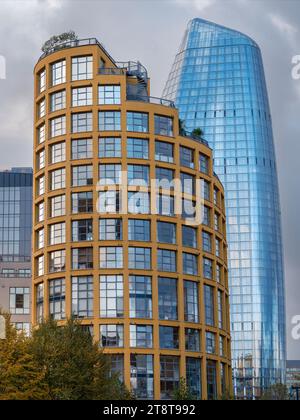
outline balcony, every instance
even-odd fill
[[[127,94],[127,101],[136,101],[154,104],[166,106],[171,108],[175,108],[175,105],[173,101],[168,100],[161,98],[149,96],[133,95]]]

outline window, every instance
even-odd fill
[[[143,192],[128,192],[128,210],[129,214],[149,214],[150,210],[150,197],[149,193]]]
[[[55,320],[60,320],[65,319],[65,279],[56,279],[49,281],[49,307],[50,317]]]
[[[98,213],[104,214],[117,213],[120,211],[120,196],[119,192],[115,191],[106,191],[104,192],[100,192],[99,195],[99,199],[97,205],[97,209]]]
[[[117,111],[100,111],[99,114],[99,131],[120,131],[121,129],[121,112]]]
[[[130,318],[137,318],[152,319],[152,282],[151,277],[139,276],[129,276],[129,285],[130,307]]]
[[[146,113],[131,112],[127,112],[127,131],[132,132],[140,132],[147,133],[149,130],[148,114]]]
[[[191,149],[181,146],[180,149],[180,163],[181,165],[189,168],[194,169],[194,151]]]
[[[46,110],[46,103],[45,99],[44,99],[40,101],[38,105],[38,118],[41,118],[45,116]]]
[[[177,279],[161,277],[159,277],[158,280],[159,309],[159,320],[178,320],[177,287]]]
[[[212,260],[205,258],[203,258],[203,277],[212,280],[213,278],[213,264]]]
[[[66,187],[66,183],[65,168],[60,168],[62,169],[53,170],[55,171],[50,172],[50,190],[52,191],[62,189]]]
[[[45,237],[44,233],[44,229],[41,229],[36,232],[37,236],[37,249],[42,249],[44,246],[44,241]]]
[[[112,354],[110,355],[109,355],[110,375],[116,375],[116,376],[122,384],[124,381],[124,355],[122,354]]]
[[[200,331],[196,329],[188,328],[186,328],[185,331],[185,349],[188,351],[199,352],[200,350]]]
[[[123,275],[105,275],[100,277],[100,317],[107,318],[120,318],[124,316],[124,296]]]
[[[181,171],[180,175],[182,191],[184,194],[195,195],[195,177],[192,175],[182,172]]]
[[[92,79],[93,75],[93,57],[91,56],[85,56],[81,57],[76,57],[72,58],[72,81]]]
[[[66,195],[59,195],[61,196],[57,196],[50,198],[50,217],[52,218],[57,217],[64,216],[66,211],[65,196]]]
[[[218,263],[216,266],[216,280],[218,283],[222,283],[222,268]]]
[[[124,326],[122,325],[104,325],[100,326],[100,342],[103,348],[104,347],[110,347],[112,348],[119,347],[119,348],[124,346]]]
[[[202,243],[203,251],[206,252],[211,253],[212,251],[212,235],[209,233],[205,231],[202,231]]]
[[[92,246],[87,248],[73,248],[72,251],[72,269],[75,270],[83,270],[92,269],[93,267],[93,250]]]
[[[207,394],[208,400],[216,400],[217,396],[217,365],[215,361],[208,360],[207,363],[207,369],[206,367],[207,373]]]
[[[169,163],[173,163],[174,161],[174,145],[170,143],[159,141],[155,141],[155,160]]]
[[[11,288],[9,289],[10,301],[10,313],[13,315],[29,315],[30,313],[30,289],[28,288],[18,287],[20,288]]]
[[[147,139],[133,138],[128,138],[127,141],[127,158],[142,159],[149,159],[149,142]]]
[[[198,283],[190,281],[184,281],[184,318],[186,322],[190,322],[197,323],[199,322],[199,298]]]
[[[219,338],[219,355],[222,357],[226,357],[226,343],[225,345],[226,340],[225,337],[224,337],[220,335]]]
[[[93,239],[93,223],[92,219],[82,219],[84,220],[80,220],[72,221],[72,241],[76,242],[83,241],[92,241]]]
[[[65,142],[59,142],[61,143],[57,143],[51,146],[51,163],[53,164],[62,162],[66,160],[66,147]]]
[[[37,183],[38,184],[37,187],[37,192],[39,196],[44,194],[45,192],[45,178],[46,177],[42,176],[38,178]]]
[[[156,204],[157,210],[159,215],[164,216],[174,216],[174,198],[175,197],[166,195],[160,194],[158,194],[156,198]]]
[[[45,284],[41,283],[36,286],[36,320],[38,323],[42,322],[44,315],[44,285]]]
[[[92,131],[93,129],[92,112],[88,112],[84,113],[80,113],[72,114],[72,133],[76,133]]]
[[[80,166],[76,166],[72,167],[72,187],[93,185],[93,166],[91,165],[84,165]]]
[[[186,380],[188,388],[191,393],[193,397],[193,399],[200,399],[201,397],[201,361],[200,359],[192,358],[188,357],[187,359],[186,357]]]
[[[163,249],[158,249],[157,254],[157,266],[159,271],[172,272],[176,272],[177,270],[176,257],[176,251],[174,251]]]
[[[157,238],[158,242],[163,243],[177,244],[176,243],[176,224],[164,222],[157,222]]]
[[[82,192],[78,193],[73,193],[72,196],[72,212],[73,214],[84,213],[89,213],[93,212],[93,193],[91,192]]]
[[[158,135],[169,136],[173,136],[173,118],[169,117],[168,117],[157,115],[156,114],[154,118],[155,122],[155,134]]]
[[[121,104],[121,89],[119,85],[104,85],[98,87],[98,91],[99,105],[117,105]]]
[[[37,161],[38,170],[43,169],[45,166],[45,150],[42,150],[42,151],[38,153],[37,158],[38,158]]]
[[[154,378],[153,359],[153,355],[131,354],[130,357],[130,374],[131,388],[136,398],[143,400],[150,399],[150,400],[154,398]]]
[[[153,327],[149,325],[130,325],[130,347],[135,348],[152,348],[153,346]]]
[[[188,253],[184,253],[182,254],[183,258],[183,273],[185,274],[197,276],[198,274],[198,256],[193,254]]]
[[[50,111],[53,112],[61,110],[66,108],[66,92],[65,90],[61,90],[63,91],[56,92],[50,95]]]
[[[206,156],[202,154],[200,154],[199,164],[200,168],[200,171],[205,174],[208,174],[209,172],[209,158]]]
[[[37,258],[37,272],[38,276],[40,276],[44,275],[44,256],[42,255]]]
[[[100,164],[99,167],[99,171],[100,185],[114,185],[121,184],[121,165],[117,164]]]
[[[128,265],[130,269],[134,269],[149,270],[151,269],[151,249],[149,248],[135,247],[129,247],[128,252]]]
[[[44,202],[42,202],[38,204],[37,209],[37,222],[39,222],[39,223],[44,221],[44,215],[45,217],[44,211],[45,205],[44,207]]]
[[[50,120],[50,137],[52,137],[61,136],[66,134],[66,118],[65,116],[61,116]]]
[[[219,204],[219,198],[218,200],[219,190],[216,188],[214,188],[214,205],[218,206]]]
[[[168,190],[173,190],[174,188],[174,170],[169,169],[162,167],[156,167],[156,184],[157,188],[162,188]]]
[[[133,186],[148,186],[149,184],[149,167],[144,165],[128,165],[128,174],[127,172],[128,178],[128,185]]]
[[[43,93],[41,92],[45,91],[46,87],[46,71],[44,68],[39,74],[39,93]]]
[[[161,400],[170,400],[174,398],[174,393],[179,387],[180,374],[179,369],[179,357],[175,356],[160,356],[160,380],[161,396]]]
[[[209,354],[215,354],[216,352],[216,345],[215,334],[210,332],[206,332],[206,352]]]
[[[99,239],[102,240],[122,240],[122,219],[100,219],[99,222]]]
[[[123,268],[123,248],[121,247],[100,247],[100,268],[112,269],[117,268]]]
[[[185,219],[191,218],[195,218],[196,210],[196,202],[191,200],[185,199],[183,199],[182,202],[182,218]]]
[[[45,142],[45,124],[41,125],[37,130],[38,142],[38,144],[41,144]]]
[[[185,247],[197,248],[197,229],[189,226],[184,226],[183,224],[182,229],[182,245]]]
[[[210,326],[214,326],[215,325],[214,306],[214,290],[211,286],[205,285],[204,288],[204,295],[205,309],[206,325]]]
[[[205,180],[201,180],[201,188],[202,198],[207,201],[210,201],[210,183]]]
[[[52,72],[52,86],[57,86],[55,85],[61,84],[66,82],[66,62],[67,61],[63,60],[52,64],[51,68]]]
[[[214,227],[216,231],[219,231],[220,229],[220,216],[217,214],[215,214],[214,217]]]
[[[55,245],[60,244],[66,242],[66,227],[65,223],[59,223],[51,225],[50,226],[50,245]]]
[[[81,159],[88,159],[93,157],[93,140],[91,139],[75,139],[77,140],[72,140],[72,159],[76,160]]]
[[[218,292],[218,317],[219,327],[220,329],[224,329],[224,325],[223,308],[223,294],[219,289]]]
[[[72,277],[72,315],[78,318],[85,318],[93,316],[93,276],[80,276],[78,277]]]
[[[149,242],[151,233],[150,232],[150,223],[152,223],[148,220],[138,219],[129,219],[128,222],[128,240],[135,241],[140,241]]]
[[[209,207],[205,206],[203,208],[203,219],[202,223],[207,226],[210,226],[211,222],[211,217],[210,219],[211,213],[211,211]]]
[[[159,327],[160,345],[160,349],[179,349],[179,328],[177,327],[161,326]]]
[[[216,237],[215,244],[216,256],[219,257],[221,257],[221,241],[217,238]]]
[[[85,87],[73,88],[72,91],[72,106],[75,107],[84,106],[88,106],[93,104],[93,95],[92,88],[91,86],[89,87]]]
[[[59,251],[50,252],[49,257],[49,272],[52,273],[65,271],[66,267],[66,251],[64,250],[57,250]]]
[[[121,157],[121,138],[111,137],[102,137],[104,138],[99,138],[99,157],[102,158]]]

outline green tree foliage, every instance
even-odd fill
[[[202,129],[200,128],[195,128],[192,132],[192,134],[191,132],[193,138],[199,138],[201,139],[203,137],[204,133]]]
[[[77,321],[69,320],[65,326],[59,326],[53,321],[48,321],[42,324],[39,328],[34,330],[31,337],[27,337],[23,334],[18,333],[10,324],[7,318],[7,340],[0,340],[0,399],[5,400],[17,399],[30,400],[42,399],[47,400],[101,400],[105,399],[114,400],[132,399],[132,396],[120,381],[116,375],[110,375],[109,359],[99,348],[97,343],[94,343],[89,333]]]
[[[76,41],[78,38],[76,34],[73,30],[70,30],[59,35],[55,35],[51,37],[48,41],[46,41],[41,50],[45,53],[49,52],[51,49],[66,41]]]
[[[0,340],[0,400],[36,400],[46,398],[47,394],[43,381],[43,373],[39,371],[33,356],[29,350],[29,339],[24,334],[17,332],[15,328],[11,325],[9,315],[3,314],[6,319],[6,340]]]
[[[276,384],[274,385],[273,385],[265,391],[261,398],[261,400],[275,400],[280,401],[285,400],[289,400],[289,395],[288,390],[286,386],[282,384]]]
[[[174,395],[173,399],[176,400],[182,401],[185,400],[194,400],[196,399],[194,395],[191,392],[186,382],[186,380],[185,378],[181,378],[179,383],[179,387],[174,391]]]

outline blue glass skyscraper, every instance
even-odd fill
[[[241,398],[253,398],[259,396],[262,389],[273,383],[285,381],[286,340],[285,333],[285,297],[279,196],[271,117],[261,53],[257,44],[245,34],[200,19],[194,19],[189,24],[165,88],[164,97],[175,101],[188,132],[199,127],[204,131],[204,137],[214,150],[215,170],[225,187],[226,193],[231,301],[232,351],[235,394]]]

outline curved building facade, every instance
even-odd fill
[[[148,75],[141,63],[116,63],[95,39],[68,42],[42,56],[35,68],[34,208],[33,321],[36,325],[44,318],[51,317],[60,323],[74,315],[81,320],[110,357],[112,368],[139,399],[171,399],[179,385],[180,378],[184,377],[195,398],[212,399],[231,389],[231,365],[227,268],[227,252],[223,186],[213,172],[212,151],[202,139],[179,136],[178,113],[172,102],[150,97]],[[188,181],[183,193],[175,186],[167,189],[168,181]],[[195,200],[197,212],[201,208],[202,224],[191,223]],[[196,187],[201,179],[202,195],[198,200]],[[183,202],[185,213],[177,211]]]
[[[189,24],[165,88],[164,97],[175,101],[187,129],[203,128],[205,138],[214,151],[214,167],[225,187],[227,219],[229,274],[234,384],[235,394],[241,398],[259,397],[262,389],[276,382],[284,382],[286,353],[285,320],[285,296],[279,196],[271,118],[261,53],[257,44],[246,35],[201,19],[194,19]]]

